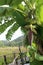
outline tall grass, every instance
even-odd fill
[[[6,55],[7,61],[8,64],[12,62],[13,62],[14,58],[14,53],[19,53],[19,48],[17,47],[0,47],[0,65],[5,65],[4,59],[4,55]],[[21,47],[21,51],[24,52],[26,52],[26,49],[23,47]],[[16,57],[18,54],[15,54]]]

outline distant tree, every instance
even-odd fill
[[[4,44],[1,40],[0,43],[0,47],[4,47]]]

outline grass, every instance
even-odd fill
[[[18,53],[19,52],[19,48],[17,47],[2,47],[4,48],[0,47],[0,56],[7,55],[13,53]],[[23,47],[21,47],[21,51],[23,52],[27,50]]]
[[[0,58],[0,65],[5,65],[4,59],[2,55]]]
[[[6,56],[7,60],[7,62],[8,64],[12,62],[13,62],[14,57],[12,53],[11,55]],[[0,65],[5,65],[4,58],[3,56],[0,56]]]
[[[12,62],[14,58],[14,54],[12,53],[19,53],[19,48],[17,47],[0,47],[0,65],[5,65],[4,58],[3,56],[6,55],[7,61],[8,64]],[[23,52],[27,50],[23,47],[21,47],[21,51]],[[16,55],[17,57],[17,54]]]

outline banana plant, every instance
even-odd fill
[[[6,38],[9,40],[9,39],[11,39],[12,36],[13,34],[18,28],[21,27],[21,29],[26,35],[27,38],[26,39],[27,39],[27,43],[26,44],[28,43],[28,44],[32,45],[32,42],[34,42],[37,43],[38,45],[41,45],[41,48],[43,46],[43,0],[20,0],[18,1],[18,0],[0,0],[0,34],[3,33],[10,26],[12,27],[8,30],[8,33],[6,34]],[[2,24],[3,21],[4,19],[4,23]],[[35,37],[35,39],[33,37]],[[12,25],[12,26],[11,25]]]

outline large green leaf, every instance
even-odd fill
[[[36,64],[40,65],[43,65],[43,61],[41,61],[34,59],[34,61],[30,62],[30,65],[38,65]]]
[[[11,6],[18,6],[18,4],[19,4],[24,0],[13,0],[11,4]]]
[[[0,25],[0,33],[3,33],[7,28],[8,27],[14,23],[14,20],[10,20],[12,21],[5,22],[4,24]]]
[[[5,8],[0,7],[0,16],[4,16],[3,15],[5,11]]]
[[[15,10],[12,15],[15,16],[15,19],[17,23],[21,26],[25,26],[26,24],[24,17],[24,15],[20,12],[16,10]]]
[[[43,0],[36,0],[37,2],[37,6],[42,5],[43,4]]]
[[[13,18],[12,14],[15,9],[12,7],[0,7],[0,17],[3,16],[1,17],[6,16],[4,17],[9,16],[9,17],[12,16]]]
[[[16,6],[22,2],[24,0],[18,0],[20,1],[16,0],[0,0],[0,5],[5,5]]]
[[[0,14],[1,16],[10,17],[11,16],[15,18],[16,22],[21,26],[25,26],[27,23],[25,21],[25,17],[22,12],[18,9],[15,9],[8,7],[9,8],[3,7],[0,8],[1,12]],[[1,11],[1,9],[2,9],[2,10]],[[3,10],[5,11],[2,11]]]
[[[43,61],[43,56],[39,55],[40,54],[35,53],[35,59],[39,61]]]
[[[5,0],[0,0],[0,5],[4,5],[6,3]]]
[[[6,37],[8,40],[11,39],[12,35],[19,27],[20,26],[16,23],[15,23],[8,32],[6,36]]]
[[[14,8],[16,9],[7,9],[6,16],[8,15],[9,16],[9,15],[14,17],[17,23],[21,26],[22,26],[26,25],[25,18],[25,17],[21,11],[21,10]],[[8,14],[8,13],[9,13],[10,14]]]
[[[5,7],[0,7],[0,17],[2,17],[6,15],[7,11],[7,10],[11,10],[11,8]],[[7,13],[7,15],[8,15],[8,14]],[[9,14],[9,16],[10,16],[10,15]]]
[[[29,1],[31,4],[32,5],[37,1],[35,0],[29,0]]]
[[[43,0],[37,0],[36,7],[36,17],[38,22],[37,22],[39,25],[43,23]],[[42,26],[43,26],[43,25],[42,24]]]
[[[43,6],[41,6],[40,9],[40,19],[43,23]]]

